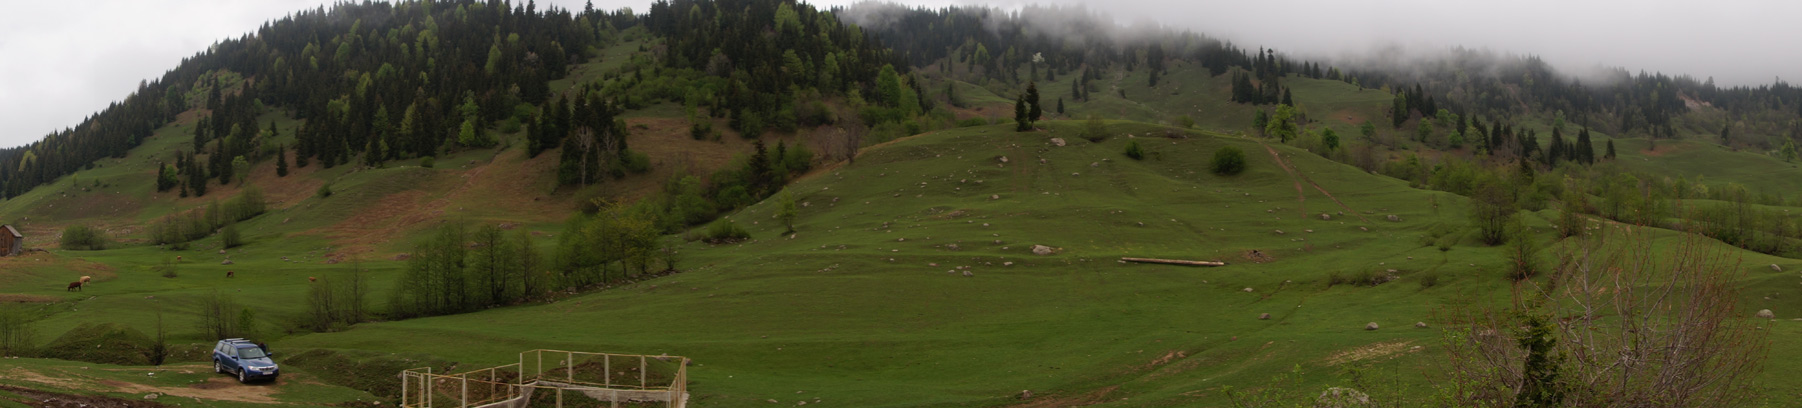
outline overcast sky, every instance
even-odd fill
[[[1802,77],[1802,1],[1784,0],[1281,0],[1269,1],[1133,0],[904,0],[904,4],[933,6],[983,4],[1015,9],[1025,4],[1083,4],[1111,15],[1122,24],[1151,21],[1230,39],[1244,47],[1268,46],[1294,54],[1332,57],[1392,45],[1430,51],[1455,45],[1538,55],[1554,65],[1572,70],[1604,65],[1714,79],[1721,85],[1766,85],[1780,77],[1790,82]],[[55,130],[69,127],[133,91],[141,80],[155,78],[219,39],[240,36],[293,11],[331,3],[327,0],[64,0],[56,1],[8,1],[8,11],[0,19],[0,148],[27,144]],[[595,0],[597,9],[628,7],[644,12],[650,0]],[[583,0],[546,0],[538,2],[580,10]],[[815,5],[850,5],[856,0],[811,0]]]

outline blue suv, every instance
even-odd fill
[[[239,338],[231,338],[218,341],[213,353],[214,368],[216,373],[234,373],[242,384],[255,380],[264,379],[274,380],[279,374],[278,365],[269,357],[273,356],[264,347],[250,341]]]

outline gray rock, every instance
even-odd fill
[[[1031,250],[1036,255],[1044,256],[1051,255],[1055,253],[1055,249],[1051,247],[1043,245],[1034,245]]]
[[[1054,146],[1062,147],[1066,145],[1065,139],[1060,138],[1051,138],[1050,141]]]
[[[1774,312],[1769,309],[1764,309],[1756,312],[1755,317],[1759,318],[1763,318],[1770,319],[1774,318]]]
[[[1370,322],[1365,326],[1365,330],[1377,330],[1381,327],[1375,322]]]
[[[1385,218],[1389,221],[1394,222],[1400,222],[1401,220],[1400,216],[1394,215],[1389,215]]]
[[[1775,264],[1771,264],[1770,267],[1774,272],[1782,272],[1783,270],[1780,266]]]
[[[1333,217],[1329,214],[1323,213],[1319,215],[1322,220],[1331,220],[1332,218]]]
[[[1417,322],[1415,325],[1416,328],[1428,328],[1428,324],[1427,324],[1423,322]]]
[[[229,259],[226,259],[221,262],[221,265],[234,265],[233,261]]]
[[[1258,319],[1261,320],[1269,320],[1271,316],[1269,313],[1263,313],[1259,315]]]
[[[1318,397],[1314,406],[1316,408],[1341,408],[1366,407],[1371,405],[1370,398],[1367,394],[1361,392],[1354,389],[1341,387],[1333,387],[1326,390]]]

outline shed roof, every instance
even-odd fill
[[[3,228],[15,238],[23,238],[23,235],[10,225],[0,225],[0,228]]]

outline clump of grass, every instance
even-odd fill
[[[1363,287],[1373,287],[1390,282],[1398,278],[1396,275],[1392,274],[1387,271],[1369,270],[1365,270],[1357,272],[1349,273],[1334,272],[1330,273],[1327,282],[1329,287],[1341,285],[1349,285]]]

